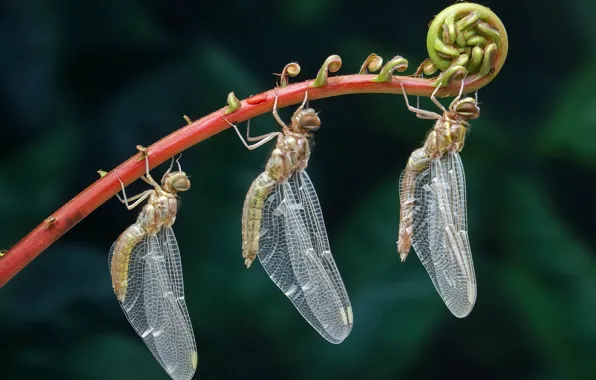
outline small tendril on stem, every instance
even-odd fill
[[[291,62],[286,65],[280,74],[273,74],[279,76],[279,79],[277,83],[278,87],[282,88],[287,86],[289,82],[289,77],[295,77],[301,72],[301,68],[297,62]]]
[[[312,86],[315,87],[319,87],[323,86],[327,84],[328,75],[329,71],[333,73],[338,71],[341,67],[342,63],[342,58],[338,55],[330,55],[324,62],[318,73],[314,82]]]
[[[360,71],[359,69],[359,74],[366,74],[378,71],[382,66],[383,64],[383,58],[374,53],[371,53],[366,59],[361,66]]]
[[[376,82],[387,82],[391,80],[393,76],[393,71],[402,72],[407,70],[408,65],[408,61],[404,58],[398,55],[396,56],[385,64],[378,75],[371,81]]]
[[[436,73],[438,69],[434,64],[430,58],[427,58],[421,63],[413,75],[415,77],[420,77],[422,73],[426,76],[431,76]]]

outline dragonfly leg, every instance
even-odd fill
[[[177,162],[179,171],[181,172],[182,171],[181,168],[179,161],[182,155],[182,153],[181,152],[177,159],[173,156],[169,167],[162,177],[161,180],[162,184],[167,174],[168,174],[172,171],[174,162],[175,161]],[[142,179],[145,180],[144,176],[143,175]]]
[[[272,113],[275,119],[283,128],[287,128],[286,124],[283,121],[280,117],[277,111],[278,97],[277,90],[276,87],[274,90],[275,94],[275,98]]]
[[[458,96],[457,95],[456,99],[460,100],[463,93],[464,85],[464,80],[462,79],[460,87],[460,90]]]
[[[182,157],[182,153],[180,153],[178,157],[175,161],[176,161],[178,167],[178,171],[181,172],[182,172],[181,165],[179,161],[181,158]]]
[[[458,102],[461,98],[463,92],[464,86],[464,80],[462,79],[461,83],[460,90],[457,96],[455,97],[450,106],[450,108]],[[477,97],[477,94],[476,95]]]
[[[440,89],[441,85],[440,85],[438,86],[437,86],[431,95],[431,99],[443,112],[447,112],[447,110],[445,108],[438,100],[435,96],[439,89]]]
[[[146,150],[143,152],[145,156],[145,158],[146,174],[140,178],[157,189],[161,190],[161,186],[154,180],[149,171],[149,166],[148,153]]]
[[[267,134],[256,136],[250,136],[250,120],[251,122],[250,118],[247,123],[246,137],[246,141],[260,141],[273,133],[279,133],[277,132],[267,133]]]
[[[173,168],[174,158],[173,156],[169,167],[164,174],[161,179],[162,184],[164,180],[168,173],[169,174]]]
[[[131,197],[127,197],[125,192],[125,188],[123,183],[117,175],[117,177],[120,183],[123,194],[123,198],[122,199],[118,193],[116,195],[120,202],[126,206],[128,210],[132,210],[145,200],[148,196],[149,197],[154,190],[147,190],[141,193]],[[129,205],[128,201],[133,201],[136,200],[132,205]]]
[[[140,179],[144,181],[146,183],[152,186],[154,185],[150,182],[150,180],[145,177],[145,175],[141,176]]]
[[[232,127],[233,127],[241,141],[247,149],[252,150],[257,148],[263,145],[274,138],[280,135],[280,132],[274,132],[256,137],[252,137],[248,136],[248,130],[247,135],[248,142],[244,138],[235,124],[231,123],[226,117],[222,115],[222,118]],[[258,142],[254,144],[249,144],[248,141],[253,141],[258,141]]]
[[[296,119],[296,118],[303,109],[308,101],[308,86],[306,90],[305,89],[305,94],[304,99],[301,105],[297,108],[292,117],[292,120]]]
[[[408,98],[402,83],[401,87],[408,110],[415,113],[417,117],[425,119],[438,119],[442,116],[434,112],[424,110],[414,107],[410,106]]]

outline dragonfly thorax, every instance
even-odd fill
[[[429,134],[424,144],[423,148],[426,155],[432,159],[436,159],[441,157],[448,152],[452,153],[461,151],[463,147],[468,127],[467,123],[460,119],[453,120],[446,115],[437,121],[434,127]]]
[[[303,170],[307,167],[310,154],[310,150],[308,142],[308,138],[305,134],[288,131],[285,134],[279,137],[276,147],[272,152],[265,169],[274,180],[279,183],[284,182],[292,175],[295,170]]]
[[[177,203],[176,194],[163,191],[161,194],[156,191],[154,191],[149,198],[147,203],[143,208],[137,219],[137,224],[150,235],[156,234],[164,225],[169,226],[173,225],[175,221],[177,212]]]

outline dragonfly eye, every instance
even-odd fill
[[[473,98],[466,98],[456,104],[455,108],[455,112],[459,115],[466,118],[471,120],[476,119],[480,116],[480,109],[477,104]]]
[[[170,184],[173,189],[177,191],[186,191],[190,189],[191,185],[190,181],[187,175],[183,172],[178,172],[169,178],[169,180]]]
[[[306,113],[302,114],[299,118],[299,123],[300,127],[306,129],[306,130],[315,131],[319,129],[321,124],[321,123],[320,119],[316,113],[314,113],[314,110],[310,110],[311,112]]]

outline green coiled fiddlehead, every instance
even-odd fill
[[[442,73],[437,77],[436,85],[448,85],[455,79],[460,80],[466,77],[466,82],[482,82],[478,87],[482,87],[492,80],[499,72],[503,65],[507,55],[508,47],[507,33],[501,20],[488,8],[478,4],[470,3],[458,3],[445,9],[437,15],[430,25],[427,37],[427,48],[431,63],[425,61],[424,73],[430,73],[438,69]]]

